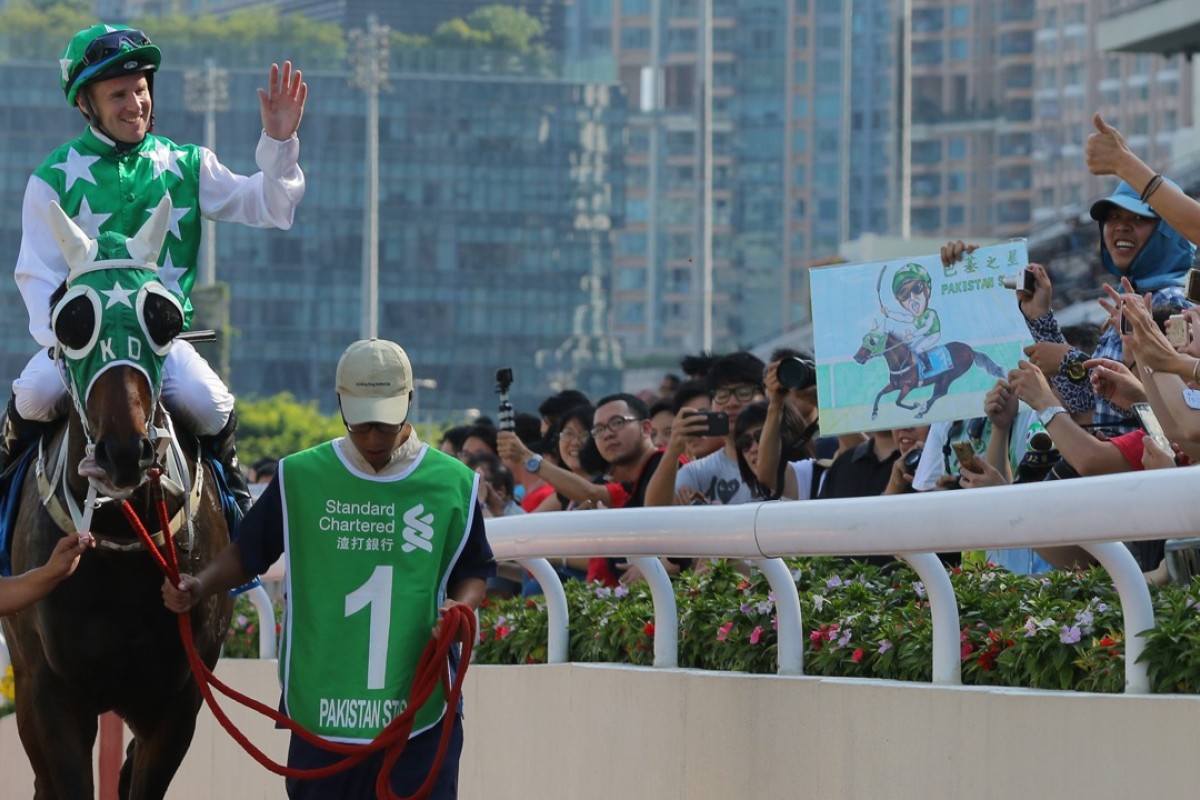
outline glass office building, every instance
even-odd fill
[[[394,53],[389,89],[380,95],[379,158],[379,335],[400,341],[410,353],[417,378],[436,381],[436,388],[418,389],[418,414],[478,408],[495,417],[494,370],[504,366],[516,371],[511,396],[517,410],[531,410],[554,387],[571,384],[596,394],[619,386],[620,352],[598,345],[590,352],[578,342],[605,338],[587,322],[597,316],[597,290],[611,266],[613,229],[621,226],[624,209],[623,131],[625,95],[616,85],[432,70],[438,61],[406,63]],[[240,395],[266,396],[284,390],[333,408],[333,367],[346,344],[359,337],[365,158],[365,99],[341,69],[305,71],[311,98],[301,129],[301,163],[309,184],[291,232],[217,225],[217,278],[232,287],[232,388]],[[82,130],[82,119],[63,102],[54,60],[32,64],[0,63],[0,128],[6,144],[0,166],[0,247],[14,260],[19,246],[21,196],[30,171],[53,147]],[[255,89],[265,81],[265,64],[230,68],[231,111],[219,113],[216,151],[231,170],[254,172],[253,152],[261,126]],[[203,115],[185,110],[182,63],[160,71],[156,86],[158,132],[180,141],[202,141]],[[0,282],[0,365],[11,380],[35,349],[15,284]]]

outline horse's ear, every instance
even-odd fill
[[[96,241],[89,236],[67,215],[56,201],[51,201],[49,211],[49,223],[61,251],[72,275],[78,270],[95,261],[98,249]]]
[[[135,236],[127,240],[127,248],[131,258],[144,263],[156,269],[159,256],[169,228],[171,219],[172,203],[169,195],[165,195]]]

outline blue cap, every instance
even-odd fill
[[[1090,210],[1090,214],[1093,219],[1100,222],[1104,221],[1109,206],[1114,205],[1146,218],[1158,219],[1159,215],[1146,203],[1140,199],[1140,194],[1126,182],[1122,181],[1118,185],[1111,196],[1095,201]],[[1164,178],[1163,183],[1179,188],[1177,184],[1169,179]]]

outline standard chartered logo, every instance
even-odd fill
[[[403,552],[410,553],[417,549],[421,549],[431,553],[433,549],[432,540],[434,533],[432,526],[434,519],[432,512],[426,514],[423,504],[419,504],[406,512],[403,517],[405,525],[402,531],[402,537],[404,541],[401,547]]]

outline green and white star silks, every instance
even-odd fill
[[[55,343],[48,316],[49,297],[67,276],[68,271],[49,232],[47,210],[51,201],[57,202],[78,225],[92,236],[109,231],[130,235],[140,227],[161,198],[170,195],[174,209],[167,243],[157,259],[163,283],[184,298],[189,323],[192,312],[187,298],[195,281],[202,218],[243,223],[255,227],[289,229],[306,185],[298,164],[299,144],[297,137],[281,142],[262,134],[254,157],[261,171],[249,176],[234,173],[220,163],[212,152],[197,145],[180,145],[153,134],[127,152],[120,152],[105,138],[89,127],[81,136],[51,152],[27,183],[22,210],[22,242],[14,274],[30,317],[29,331],[42,347]]]
[[[285,513],[285,549],[288,605],[279,662],[286,711],[291,718],[322,737],[345,742],[368,742],[405,708],[417,664],[445,597],[450,574],[466,542],[475,503],[476,475],[455,459],[425,445],[416,463],[403,474],[383,477],[365,475],[352,468],[331,441],[281,460],[279,471]],[[432,727],[445,713],[445,699],[441,685],[416,715],[412,736]]]
[[[180,146],[162,137],[147,135],[140,144],[121,154],[88,128],[82,136],[58,148],[34,171],[34,176],[49,185],[59,197],[59,205],[85,232],[94,237],[103,232],[112,231],[128,235],[140,228],[164,196],[170,196],[173,208],[170,223],[170,233],[156,262],[163,267],[163,283],[184,298],[188,321],[191,317],[191,305],[186,300],[194,283],[201,231],[198,176],[200,164],[199,146],[193,145]]]

